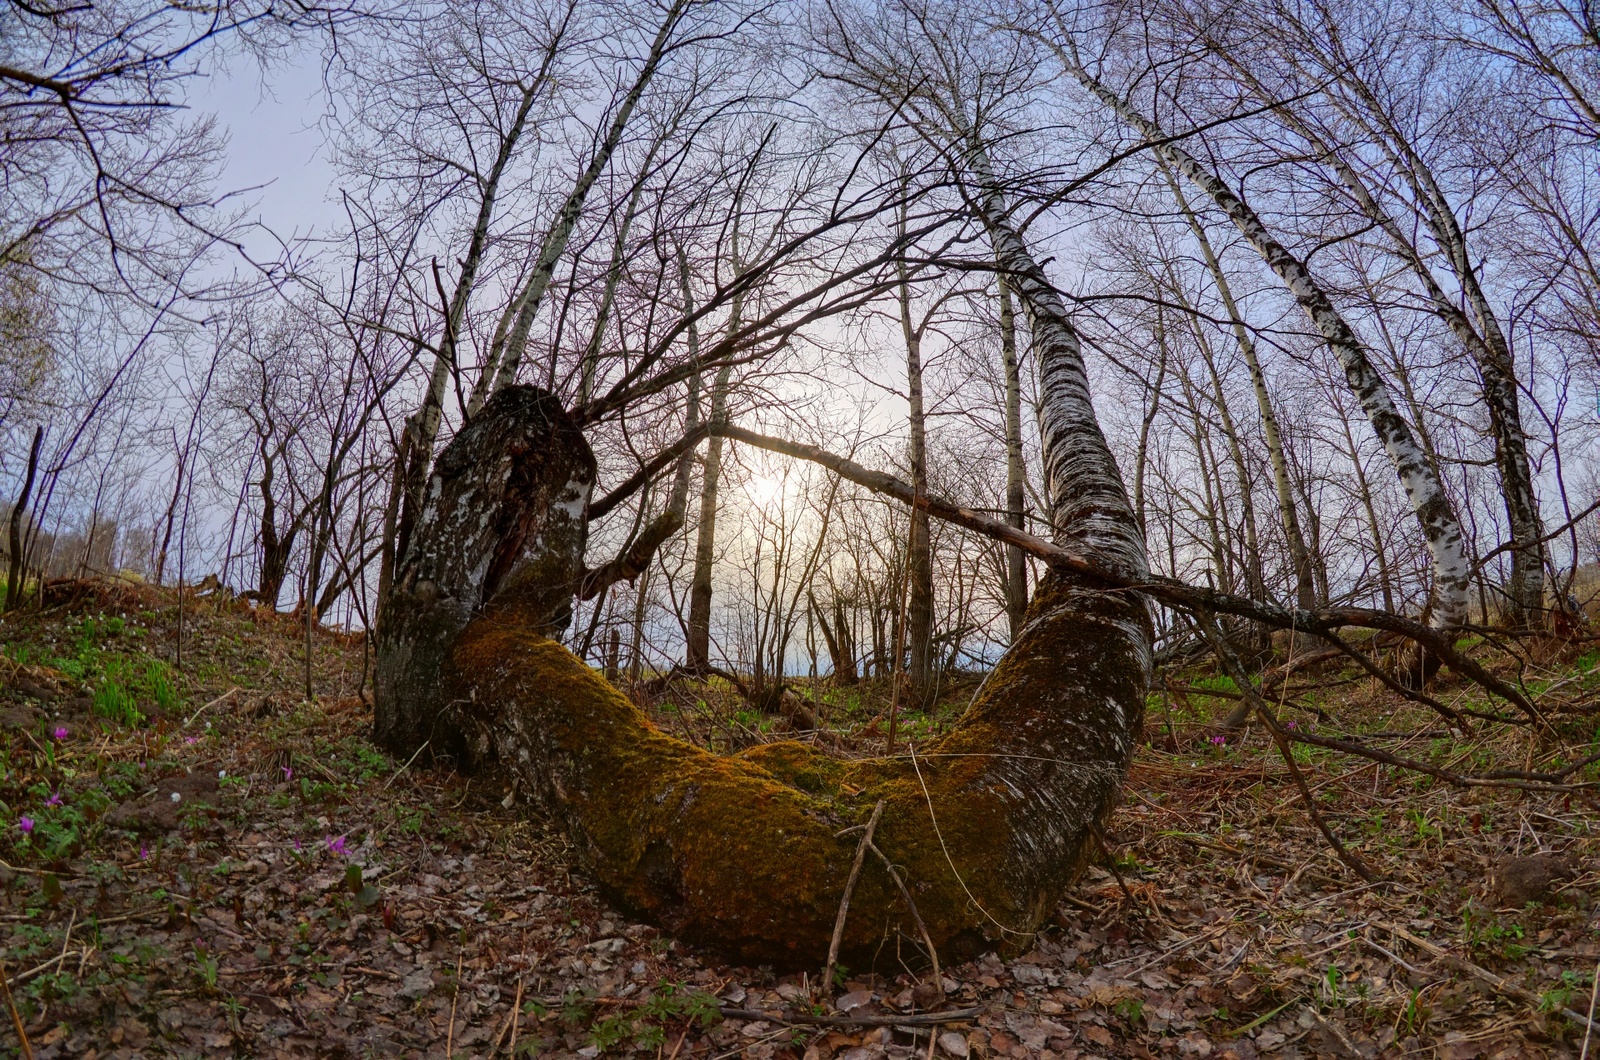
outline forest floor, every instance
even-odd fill
[[[176,597],[145,586],[96,582],[5,620],[0,657],[0,937],[9,992],[0,991],[0,1050],[43,1057],[229,1056],[647,1056],[667,1058],[1088,1057],[1575,1057],[1600,1053],[1565,1010],[1588,1013],[1600,951],[1600,807],[1591,794],[1449,787],[1419,775],[1299,746],[1295,756],[1327,823],[1382,879],[1365,884],[1335,857],[1311,820],[1277,748],[1257,729],[1218,740],[1208,720],[1229,707],[1229,683],[1200,671],[1166,674],[1172,691],[1152,697],[1145,735],[1101,865],[1090,870],[1027,954],[944,969],[945,1009],[979,1010],[960,1022],[902,1029],[923,969],[909,940],[887,939],[875,969],[853,969],[817,1004],[810,978],[719,963],[609,909],[575,868],[563,835],[530,814],[498,781],[392,761],[369,744],[370,711],[354,693],[364,669],[361,637],[315,632],[312,700],[304,697],[304,626],[231,600],[185,597],[180,658]],[[1521,673],[1561,714],[1564,749],[1504,726],[1461,740],[1363,675],[1337,671],[1293,678],[1284,718],[1457,770],[1553,768],[1599,749],[1600,655],[1577,646]],[[725,691],[681,685],[654,709],[663,727],[721,745],[781,737],[782,722],[738,709]],[[819,707],[847,749],[882,750],[884,688],[821,692]],[[970,681],[904,727],[922,737],[949,725],[971,694]],[[721,1016],[719,1008],[842,1017],[834,1027]],[[1475,695],[1447,678],[1435,694],[1461,707]],[[1510,674],[1510,660],[1479,654]],[[1568,779],[1594,781],[1593,765]]]

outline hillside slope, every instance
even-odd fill
[[[1156,698],[1127,799],[1107,840],[1116,864],[1093,870],[1030,953],[1009,965],[990,958],[943,970],[945,1001],[938,1001],[912,936],[886,931],[876,968],[847,970],[813,1003],[813,979],[722,965],[616,913],[572,870],[564,837],[530,818],[502,782],[389,760],[368,743],[372,714],[355,692],[364,674],[362,637],[318,629],[312,635],[312,699],[304,697],[304,625],[219,595],[185,594],[180,670],[177,598],[168,590],[106,582],[56,586],[44,611],[9,616],[1,628],[0,934],[16,1017],[35,1057],[508,1055],[729,1057],[1034,1056],[1577,1056],[1582,1035],[1558,1009],[1587,1010],[1600,945],[1593,796],[1441,787],[1410,774],[1310,753],[1300,763],[1329,822],[1388,882],[1362,885],[1331,855],[1301,808],[1283,761],[1260,735],[1216,741],[1200,719],[1228,706],[1226,681],[1175,674],[1176,695]],[[1320,674],[1296,701],[1323,714],[1325,729],[1363,730],[1393,751],[1450,762],[1507,750],[1445,741],[1424,719],[1352,675]],[[662,716],[686,735],[761,731],[767,723],[735,705],[690,696],[697,709]],[[839,706],[837,743],[874,738],[870,704]],[[1582,700],[1596,683],[1592,656],[1548,673]],[[930,1032],[905,1016],[930,1007],[970,1013]],[[835,1017],[834,1027],[780,1022],[776,1015]],[[1463,971],[1462,959],[1502,980],[1497,986]],[[2,1048],[21,1051],[15,1029]]]

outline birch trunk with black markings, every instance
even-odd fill
[[[1365,346],[1300,259],[1279,241],[1246,201],[1207,166],[1170,140],[1165,131],[1091,74],[1077,58],[1074,49],[1049,42],[1059,61],[1087,90],[1148,141],[1158,155],[1204,193],[1229,218],[1287,288],[1331,348],[1396,473],[1429,548],[1434,578],[1430,618],[1438,629],[1465,623],[1467,618],[1471,572],[1459,520],[1439,478],[1397,408],[1386,383],[1372,363]]]

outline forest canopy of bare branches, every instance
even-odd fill
[[[20,532],[19,576],[133,572],[155,581],[209,576],[264,603],[365,627],[431,454],[502,384],[523,380],[558,392],[593,438],[604,488],[631,484],[596,521],[591,553],[614,552],[675,503],[684,521],[643,571],[580,604],[574,641],[599,661],[615,630],[630,673],[715,662],[763,682],[807,669],[886,673],[901,643],[919,689],[949,669],[989,666],[1006,645],[1034,571],[999,544],[870,498],[860,486],[732,442],[701,445],[682,484],[651,461],[696,425],[720,420],[834,451],[1034,533],[1048,527],[1038,437],[1039,380],[1027,323],[951,166],[954,123],[983,142],[1008,207],[1082,331],[1098,413],[1160,573],[1255,599],[1296,605],[1353,604],[1456,623],[1527,624],[1584,604],[1600,533],[1587,505],[1595,493],[1597,44],[1582,10],[1525,4],[1153,5],[684,5],[660,9],[491,3],[459,9],[279,10],[228,4],[214,18],[128,4],[73,11],[8,7],[0,481],[9,502],[23,494],[34,427],[44,429]],[[262,256],[261,221],[215,177],[225,138],[185,104],[205,79],[321,50],[339,226]]]

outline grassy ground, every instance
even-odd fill
[[[1553,792],[1448,787],[1427,777],[1300,746],[1296,760],[1329,827],[1383,879],[1365,884],[1334,856],[1306,813],[1284,760],[1258,730],[1216,739],[1207,722],[1233,704],[1231,683],[1202,671],[1167,674],[1170,689],[1152,697],[1142,746],[1103,861],[1068,898],[1032,952],[1010,963],[991,958],[944,970],[949,1004],[979,1013],[938,1029],[818,1028],[719,1016],[718,1007],[894,1016],[916,1006],[925,969],[910,939],[887,937],[875,968],[854,969],[812,1009],[810,978],[720,964],[610,910],[574,870],[566,843],[492,777],[467,778],[388,759],[369,744],[370,711],[355,694],[364,669],[361,638],[315,631],[311,699],[304,697],[304,626],[224,598],[185,597],[180,655],[177,599],[148,587],[98,583],[0,625],[0,941],[15,1014],[34,1056],[411,1056],[910,1057],[1337,1056],[1580,1056],[1583,1032],[1559,1010],[1587,1011],[1599,952],[1594,789]],[[1299,675],[1283,693],[1285,719],[1327,735],[1365,733],[1371,746],[1457,770],[1551,769],[1598,749],[1596,656],[1568,648],[1518,671],[1550,710],[1559,738],[1488,725],[1463,738],[1353,671]],[[788,735],[784,720],[749,711],[723,683],[677,683],[651,707],[665,729],[720,748]],[[846,753],[880,752],[888,734],[886,688],[816,689],[828,743]],[[957,681],[933,711],[905,714],[895,725],[920,737],[948,727],[973,690]],[[1556,881],[1529,880],[1527,854],[1565,859]],[[1447,677],[1436,695],[1458,709],[1482,700]],[[0,1030],[0,1050],[20,1051],[16,1030]],[[1477,650],[1511,674],[1511,659]],[[1568,779],[1594,782],[1592,765]]]

